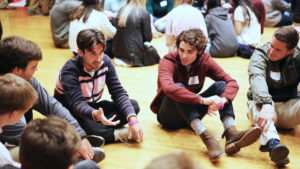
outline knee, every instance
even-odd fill
[[[217,93],[219,96],[223,94],[224,91],[226,86],[226,82],[224,81],[216,81],[213,85],[216,89]]]
[[[136,100],[130,99],[131,103],[134,108],[135,113],[138,114],[140,110],[140,108],[138,102]]]

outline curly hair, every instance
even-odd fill
[[[201,29],[189,29],[191,30],[182,31],[179,35],[177,39],[176,44],[177,48],[179,48],[179,45],[181,41],[183,41],[193,47],[196,47],[198,51],[200,51],[205,50],[207,43],[207,38],[204,33]]]

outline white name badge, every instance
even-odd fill
[[[199,81],[198,76],[193,76],[195,77],[190,77],[188,83],[190,85],[200,84],[199,83]]]
[[[167,6],[167,1],[165,0],[160,2],[160,6],[163,7]]]
[[[274,72],[270,71],[270,77],[274,80],[279,81],[281,76],[280,72]]]

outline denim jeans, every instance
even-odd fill
[[[190,122],[194,119],[197,118],[202,119],[206,114],[208,109],[208,105],[198,104],[192,104],[180,103],[173,100],[169,97],[165,96],[160,107],[158,112],[157,117],[158,122],[166,128],[173,129],[178,129],[183,128],[189,126]],[[207,90],[200,94],[200,96],[205,97],[209,97],[215,95],[221,96],[223,93],[226,86],[226,83],[223,81],[217,81],[208,88]],[[234,117],[233,107],[231,102],[227,103],[229,104],[225,104],[223,109],[219,110],[220,117],[221,121],[222,119],[225,115],[230,115]],[[184,87],[181,83],[177,83],[178,86]]]

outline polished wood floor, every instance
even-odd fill
[[[157,65],[140,68],[132,68],[116,67],[120,79],[124,88],[128,91],[130,98],[136,99],[139,103],[141,108],[139,119],[144,131],[144,144],[132,143],[119,143],[106,145],[103,147],[106,152],[107,156],[105,160],[98,164],[104,169],[141,169],[149,163],[154,158],[160,155],[171,151],[182,150],[186,152],[196,163],[206,169],[222,168],[223,169],[271,169],[276,167],[269,159],[268,153],[261,153],[258,149],[259,144],[258,141],[254,144],[242,150],[233,156],[226,155],[215,164],[210,163],[207,155],[205,146],[200,139],[194,132],[188,129],[183,129],[176,131],[171,131],[163,129],[156,120],[156,116],[151,112],[149,106],[156,93]],[[55,79],[58,71],[66,61],[72,57],[72,53],[67,49],[59,49],[55,48],[52,42],[50,30],[49,16],[28,16],[24,8],[19,8],[16,10],[0,10],[0,17],[4,31],[3,37],[17,35],[33,41],[41,47],[43,54],[43,60],[40,62],[38,71],[34,75],[47,90],[49,93],[53,94],[55,83]],[[247,69],[249,60],[237,57],[222,59],[215,59],[232,77],[236,79],[240,87],[239,92],[234,102],[234,106],[236,117],[235,123],[238,128],[243,129],[248,129],[251,125],[246,116],[247,109],[246,100],[246,92],[249,86],[248,82]],[[280,135],[282,142],[288,146],[290,150],[290,164],[285,168],[295,169],[300,168],[300,147],[300,127],[295,128],[297,129],[280,131]],[[218,116],[212,117],[207,116],[203,121],[209,130],[216,135],[224,148],[225,140],[221,138],[223,128]],[[166,54],[167,50],[164,37],[152,40],[152,42],[162,56]],[[270,28],[266,28],[263,36],[261,42],[264,43],[270,40],[275,29]],[[209,79],[205,82],[206,87],[213,82]],[[103,98],[110,98],[107,91]],[[35,113],[35,117],[40,116]]]

